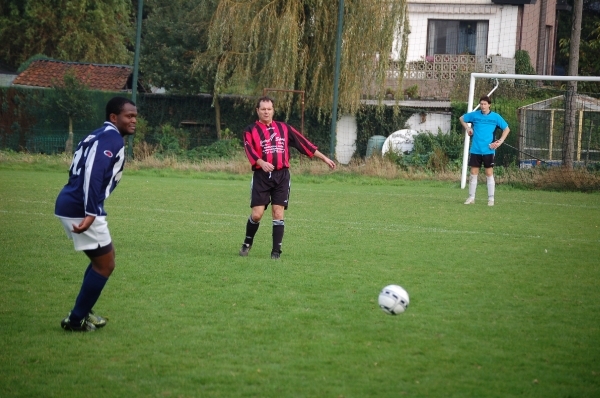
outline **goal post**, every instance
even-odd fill
[[[600,77],[582,76],[561,76],[539,75],[500,74],[494,73],[470,73],[470,80],[467,112],[474,111],[475,93],[475,88],[477,79],[496,79],[497,83],[495,88],[488,94],[494,101],[493,92],[504,82],[518,80],[540,81],[589,82],[600,82]],[[558,150],[556,143],[553,150],[552,131],[552,127],[550,127],[549,142],[544,142],[544,148],[538,148],[539,144],[529,152],[539,152],[535,155],[526,153],[537,160],[540,157],[547,157],[544,160],[552,161],[552,152]],[[467,178],[470,138],[465,130],[464,135],[464,142],[461,179],[461,189],[465,189]],[[582,136],[583,126],[583,111],[580,111],[580,116],[578,119],[578,134],[575,138],[576,141],[577,161],[580,161],[581,148],[583,140]],[[519,134],[518,142],[524,145],[518,145],[517,150],[523,152],[523,147],[527,149],[523,135],[509,124],[511,130],[511,134]],[[589,129],[588,140],[591,141],[594,118]],[[592,111],[600,115],[600,101],[598,109],[593,105]],[[550,126],[553,126],[554,118],[554,113],[551,113],[550,120]],[[590,150],[588,145],[587,155],[589,159]],[[600,127],[600,123],[597,123],[595,128]],[[522,129],[527,126],[519,126]],[[547,101],[553,100],[550,97]],[[592,98],[593,100],[598,101],[597,99]],[[534,103],[537,101],[530,101]]]

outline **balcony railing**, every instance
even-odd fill
[[[421,60],[408,62],[404,73],[404,79],[417,80],[456,80],[456,73],[469,73],[474,72],[515,74],[515,60],[512,58],[506,58],[495,55],[485,56],[466,55],[436,54],[437,55],[425,57]],[[400,70],[399,65],[395,65],[392,69],[388,71],[388,79],[396,79]]]
[[[484,73],[498,73],[515,74],[515,59],[493,55],[485,56],[442,54],[437,55],[424,57],[420,60],[407,62],[403,72],[400,63],[393,63],[388,71],[385,85],[386,90],[397,93],[416,86],[416,98],[441,99],[448,100],[455,84],[459,79],[463,79],[473,72]],[[403,73],[402,80],[402,87],[398,87],[399,73]],[[373,91],[366,90],[366,95],[376,95]],[[405,97],[410,97],[404,92]]]

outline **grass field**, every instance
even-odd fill
[[[94,310],[110,319],[107,327],[92,334],[65,333],[58,324],[72,307],[87,263],[84,254],[75,252],[53,214],[55,196],[67,180],[66,170],[0,163],[0,397],[9,397],[357,397],[600,397],[600,194],[528,191],[498,186],[495,207],[486,206],[484,183],[480,185],[475,206],[462,205],[467,193],[454,182],[382,180],[376,178],[293,175],[290,207],[287,213],[282,260],[270,260],[271,218],[265,215],[249,258],[237,256],[249,210],[249,175],[142,170],[126,170],[120,186],[106,202],[109,225],[117,252],[117,267]],[[412,301],[405,315],[387,316],[376,306],[379,289],[391,283],[404,286]]]

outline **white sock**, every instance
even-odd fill
[[[476,175],[471,174],[470,176],[469,185],[469,196],[471,197],[475,197],[475,196],[477,185],[478,176]]]
[[[488,197],[489,200],[494,200],[495,188],[495,182],[493,174],[492,176],[486,176],[487,181]]]

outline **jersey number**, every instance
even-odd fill
[[[69,170],[74,175],[79,175],[81,171],[81,168],[76,168],[80,161],[83,153],[83,147],[80,147],[74,154],[73,158],[72,163]]]

